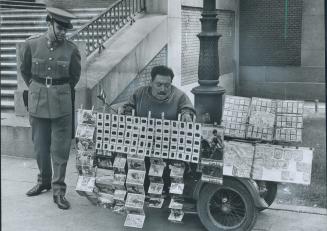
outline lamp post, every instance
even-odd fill
[[[203,9],[201,21],[201,32],[197,35],[200,41],[200,50],[198,70],[198,79],[199,86],[192,89],[192,92],[195,96],[195,108],[197,112],[197,121],[203,123],[216,123],[220,124],[221,122],[223,106],[223,95],[225,92],[224,88],[218,86],[220,73],[219,70],[218,41],[221,36],[217,31],[217,23],[218,21],[216,9],[216,0],[203,0]]]

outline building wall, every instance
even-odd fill
[[[112,104],[118,104],[128,100],[129,98],[134,92],[139,87],[148,85],[151,81],[151,71],[154,66],[161,65],[167,65],[167,46],[165,46],[147,65],[137,76],[123,91],[113,102]]]
[[[217,30],[222,36],[219,40],[219,52],[220,70],[219,85],[226,89],[226,94],[235,94],[235,90],[237,86],[239,57],[238,53],[239,49],[239,44],[238,40],[239,36],[239,0],[216,0],[216,6],[218,14],[218,20]],[[182,79],[182,88],[189,96],[193,100],[193,94],[189,92],[195,87],[198,86],[197,79],[198,81],[198,67],[199,49],[200,41],[196,35],[201,31],[201,25],[200,20],[203,4],[203,0],[182,0]]]
[[[324,11],[324,0],[303,0],[303,5],[301,15],[301,37],[292,41],[296,44],[300,39],[301,43],[300,48],[300,56],[295,59],[287,59],[287,55],[281,53],[281,60],[275,60],[279,56],[270,57],[270,62],[253,63],[250,65],[247,59],[242,61],[245,56],[240,55],[240,63],[239,82],[237,94],[242,96],[253,97],[253,96],[260,97],[285,99],[313,100],[318,99],[325,102],[325,62]],[[277,1],[281,3],[288,1],[288,7],[290,11],[288,15],[288,22],[289,29],[292,29],[289,23],[297,17],[294,10],[298,9],[294,1],[282,0]],[[251,10],[251,12],[260,12],[261,8],[265,9],[266,6],[262,5],[263,2],[269,2],[271,1],[251,0],[252,4],[252,9],[256,7],[255,11]],[[252,16],[251,26],[255,27],[260,31],[259,23]],[[284,17],[284,9],[285,5],[279,4],[281,17]],[[241,3],[240,10],[242,19],[242,12],[250,12]],[[288,31],[288,35],[295,33],[299,34],[298,31]],[[242,33],[239,39],[252,39],[249,37],[242,37]],[[264,20],[274,21],[268,17]],[[261,42],[258,38],[255,42]],[[245,52],[251,52],[250,48]],[[241,33],[244,28],[240,28]],[[278,48],[274,51],[278,53]],[[253,4],[256,3],[260,2],[262,4]],[[266,17],[263,13],[262,17]],[[294,30],[299,27],[295,27]]]

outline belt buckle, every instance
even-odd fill
[[[52,77],[47,76],[46,79],[46,86],[48,89],[51,85],[52,87]]]

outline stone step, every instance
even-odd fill
[[[2,62],[2,60],[0,64],[1,70],[2,70],[7,67],[7,68],[10,67],[8,68],[16,67],[17,67],[17,66],[16,62],[9,62],[11,63],[7,62]]]
[[[47,15],[46,12],[34,13],[26,14],[19,12],[15,14],[0,15],[3,22],[5,21],[12,20],[21,20],[25,19],[29,20],[34,19],[41,20],[45,21],[46,15]],[[90,19],[98,15],[100,13],[96,12],[92,13],[93,12],[90,12],[86,13],[76,13],[75,16],[82,19],[86,19],[84,18]]]
[[[38,3],[34,1],[27,1],[23,0],[25,1],[9,0],[1,0],[0,2],[5,4],[18,5],[36,6],[44,6],[46,5],[42,3]]]
[[[9,79],[11,80],[7,79],[2,79],[0,80],[1,82],[1,86],[10,86],[8,87],[13,86],[17,86],[17,80],[15,79]]]
[[[12,90],[1,89],[1,97],[6,96],[14,97],[14,92],[16,91]]]
[[[4,108],[8,108],[13,109],[14,107],[14,103],[13,99],[4,97],[1,97],[1,109]]]
[[[17,70],[3,70],[1,69],[0,71],[1,77],[6,75],[6,76],[10,77],[13,76],[17,76]],[[1,84],[2,86],[2,83]]]
[[[1,61],[2,60],[12,60],[12,59],[16,60],[16,53],[14,54],[0,54]]]
[[[2,10],[1,15],[6,15],[19,14],[29,14],[33,13],[35,14],[39,14],[41,13],[46,14],[46,10],[44,9],[34,9],[36,10],[30,9],[12,9],[10,10],[3,11]],[[78,8],[74,9],[71,9],[68,11],[74,14],[90,13],[94,13],[99,14],[103,11],[107,9],[105,8]]]
[[[45,9],[45,7],[43,6],[33,6],[17,5],[12,5],[4,3],[1,3],[0,1],[0,9]]]

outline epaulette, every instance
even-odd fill
[[[28,40],[35,39],[41,37],[42,34],[35,34],[33,35],[32,35],[25,40]]]

